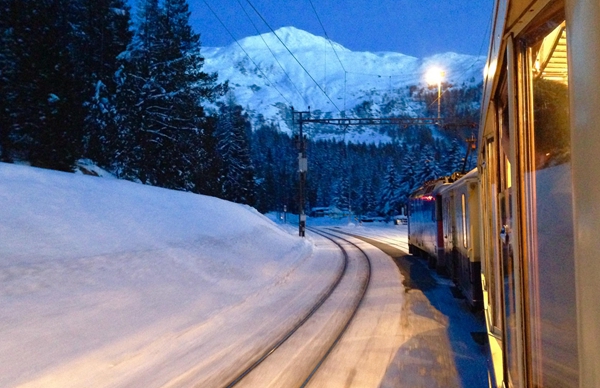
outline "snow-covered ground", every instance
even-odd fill
[[[162,189],[119,180],[86,176],[0,163],[0,366],[0,387],[96,387],[221,386],[241,369],[244,363],[298,321],[331,283],[342,263],[341,253],[329,243],[309,232],[306,239],[297,237],[297,225],[276,223],[251,208],[204,196]],[[402,288],[402,277],[392,260],[377,249],[361,243],[373,254],[374,280],[362,309],[315,382],[316,386],[346,385],[351,371],[354,386],[395,386],[400,376],[414,376],[413,382],[422,381],[421,370],[398,372],[408,360],[403,349],[422,337],[423,317],[415,318]],[[401,249],[406,240],[406,225],[380,224],[359,225],[343,220],[309,219],[307,225],[336,228],[345,232],[373,237]],[[460,322],[456,329],[462,351],[453,356],[448,345],[444,351],[449,357],[464,358],[469,335]],[[438,365],[429,353],[417,365]],[[456,381],[456,368],[451,365],[449,381]],[[446,338],[444,324],[435,338]],[[436,325],[444,319],[426,321]],[[323,375],[331,379],[321,385]],[[466,383],[449,386],[474,386]],[[470,373],[467,366],[460,373]]]
[[[190,340],[184,336],[204,325],[215,324],[214,317],[221,317],[246,301],[273,292],[274,285],[301,275],[309,269],[330,273],[328,266],[337,266],[337,259],[330,264],[312,262],[313,245],[281,228],[251,208],[208,197],[156,188],[119,180],[91,177],[0,163],[0,327],[0,386],[125,386],[135,373],[143,375],[145,367],[154,367],[153,373],[145,372],[155,381],[169,381],[171,372],[181,366],[171,359],[169,368],[156,368],[166,355],[173,355],[173,347]]]

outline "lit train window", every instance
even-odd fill
[[[575,284],[573,240],[572,188],[571,179],[569,105],[568,89],[567,39],[565,23],[559,21],[553,24],[541,37],[537,31],[534,39],[528,39],[523,54],[528,64],[526,77],[531,97],[529,104],[529,124],[526,130],[527,147],[529,152],[525,175],[525,199],[527,219],[526,231],[528,284],[527,288],[529,337],[527,341],[531,356],[530,365],[532,387],[578,387],[578,368]]]

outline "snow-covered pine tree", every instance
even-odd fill
[[[384,177],[380,195],[379,212],[388,217],[395,215],[399,208],[400,203],[399,192],[399,181],[396,170],[393,163],[389,161]]]
[[[414,148],[413,148],[406,151],[402,160],[401,182],[399,190],[400,192],[400,199],[402,203],[406,203],[408,198],[412,192],[416,189],[421,186],[422,183],[417,175],[417,160],[416,160]]]
[[[439,178],[439,177],[443,176],[443,173],[439,167],[435,157],[435,154],[433,149],[430,145],[426,145],[423,149],[420,158],[419,168],[417,172],[418,179],[421,184],[427,181]]]
[[[451,142],[445,159],[444,168],[446,175],[450,175],[455,172],[461,172],[464,158],[464,151],[461,146],[458,138],[453,138]]]
[[[167,0],[161,8],[157,0],[141,0],[138,7],[137,28],[133,39],[126,52],[121,55],[122,66],[118,73],[117,102],[117,122],[122,132],[119,137],[121,150],[117,158],[118,168],[126,178],[154,185],[185,190],[190,184],[185,177],[198,175],[189,170],[203,168],[189,163],[187,140],[192,136],[195,140],[205,135],[202,129],[204,113],[201,103],[212,100],[226,89],[226,85],[216,83],[217,75],[202,72],[203,60],[200,54],[199,36],[193,33],[189,24],[189,12],[186,0]]]
[[[373,182],[366,180],[368,181],[363,181],[359,197],[359,207],[357,212],[362,215],[372,215],[376,213],[377,207],[377,202],[375,192],[373,188]]]
[[[350,210],[350,197],[351,193],[350,190],[350,186],[347,174],[342,173],[341,177],[337,183],[331,202],[331,204],[340,210],[345,211]]]
[[[85,104],[86,110],[86,116],[84,132],[84,156],[90,159],[109,170],[113,169],[112,163],[118,150],[117,144],[118,134],[115,117],[116,113],[115,101],[116,85],[114,74],[119,68],[118,56],[126,49],[131,40],[132,34],[130,30],[131,21],[130,8],[125,0],[81,0],[85,10],[85,16],[81,22],[81,33],[84,38],[80,47],[86,76],[87,100]]]
[[[247,134],[247,128],[250,124],[244,114],[241,106],[235,104],[232,98],[229,98],[228,103],[220,103],[219,116],[217,127],[218,150],[221,160],[220,180],[222,189],[222,198],[235,202],[253,205],[255,200],[255,193],[254,170],[250,154],[249,140]]]

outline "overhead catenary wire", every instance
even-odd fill
[[[324,33],[327,40],[331,46],[333,51],[341,66],[344,71],[347,72],[331,40],[328,35],[322,22],[320,18],[312,1],[313,0],[308,0],[311,6]]]
[[[274,35],[281,43],[294,59],[300,66],[309,77],[313,81],[317,87],[327,98],[334,107],[340,112],[342,111],[340,109],[331,98],[308,71],[304,66],[287,46],[279,36],[278,36],[270,25],[262,15],[255,7],[250,0],[246,0],[250,6],[261,19]]]
[[[267,43],[263,36],[260,32],[258,28],[249,15],[246,10],[243,6],[240,0],[237,1],[246,16],[267,48],[270,52],[275,60],[290,82],[296,91],[304,101],[307,106],[308,104],[306,98],[301,92],[298,88],[285,69],[278,59],[273,51]]]
[[[348,73],[341,60],[331,40],[328,35],[324,26],[312,1],[313,0],[309,0],[309,2],[311,6],[324,33],[327,40],[331,46],[334,53],[344,72],[344,113],[346,109],[346,86],[347,84],[346,77]]]
[[[206,0],[203,0],[204,3],[219,22],[231,37],[254,65],[258,70],[265,78],[269,83],[287,103],[290,107],[292,104],[281,92],[262,70],[258,64],[252,59],[248,53],[233,35],[209,4],[208,4]]]

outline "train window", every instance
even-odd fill
[[[529,311],[528,318],[528,344],[531,356],[529,363],[531,384],[535,387],[578,387],[578,369],[574,251],[570,149],[570,137],[568,85],[567,42],[565,23],[545,23],[552,26],[540,35],[540,28],[535,29],[535,39],[526,37],[522,54],[527,64],[525,78],[529,92],[529,122],[525,132],[526,146],[529,151],[525,169],[524,180],[527,221],[526,231]]]

